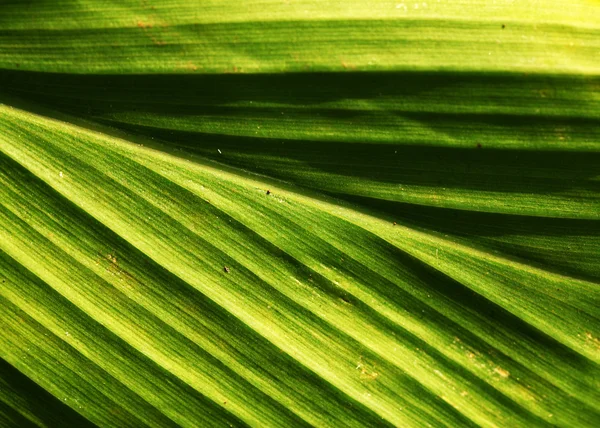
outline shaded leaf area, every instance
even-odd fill
[[[593,90],[600,86],[598,77],[465,73],[375,73],[190,76],[86,76],[3,72],[3,77],[13,92],[80,116],[163,141],[162,150],[183,151],[327,192],[439,207],[542,217],[597,219],[600,212],[600,184],[598,166],[600,159],[600,122],[597,113],[600,103]]]
[[[467,425],[594,426],[599,419],[598,289],[592,261],[597,243],[593,232],[582,238],[591,247],[578,265],[574,258],[554,267],[548,252],[536,251],[535,233],[525,233],[533,220],[497,214],[466,213],[478,226],[468,230],[458,212],[455,221],[425,206],[400,217],[397,211],[362,200],[347,202],[196,158],[192,162],[75,125],[3,106],[0,117],[2,157],[2,272],[7,281],[2,294],[7,310],[3,317],[3,358],[55,395],[73,397],[72,385],[100,405],[74,409],[94,422],[155,425],[212,423],[287,425]],[[554,231],[555,244],[576,245],[591,220],[536,218]],[[520,244],[530,252],[517,259],[499,251],[504,238],[511,249]],[[123,398],[110,394],[94,378],[102,375]],[[58,358],[68,368],[49,374],[38,367],[54,367]],[[39,366],[27,366],[25,354],[37,359]],[[569,268],[578,272],[579,278],[565,275]],[[561,235],[568,223],[578,226]],[[393,214],[399,217],[395,226],[388,220]],[[115,401],[122,409],[114,417]],[[526,262],[538,256],[538,264]]]
[[[88,427],[96,427],[91,422],[80,415],[58,398],[54,396],[16,369],[5,360],[0,360],[0,425],[5,426],[34,427],[38,426],[59,427],[69,426]]]
[[[502,254],[509,258],[552,272],[597,283],[600,282],[600,224],[597,220],[539,218],[539,217],[477,212],[462,210],[456,210],[399,203],[356,197],[347,197],[348,201],[362,207],[370,207],[381,217],[391,222],[397,221],[422,231],[435,230],[468,246],[476,246],[490,253]]]

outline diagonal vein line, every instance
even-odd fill
[[[66,341],[63,335],[45,325],[36,318],[41,316],[38,310],[31,308],[31,304],[25,303],[17,296],[5,295],[0,298],[4,301],[7,316],[12,313],[16,317],[20,316],[11,309],[13,305],[21,312],[19,324],[22,334],[25,328],[33,323],[40,326],[45,332],[42,342],[61,343],[55,356],[40,348],[41,355],[30,351],[30,346],[25,349],[25,344],[15,344],[9,339],[10,335],[5,338],[8,347],[3,350],[9,354],[17,348],[29,358],[19,358],[18,364],[29,372],[33,365],[29,357],[46,366],[48,357],[58,362],[57,357],[61,356],[61,370],[77,375],[80,379],[84,379],[73,364],[83,364],[87,367],[85,381],[91,389],[95,391],[115,406],[120,407],[126,405],[131,408],[124,408],[125,411],[135,417],[141,423],[153,425],[153,418],[168,426],[174,426],[173,422],[168,420],[166,415],[138,394],[128,386],[124,384],[94,361],[90,359],[79,350]],[[14,327],[8,319],[2,323],[10,330]],[[75,360],[72,361],[64,356],[75,351]],[[122,385],[125,389],[124,393],[115,388],[116,384]],[[39,347],[35,342],[26,342],[33,347]],[[97,367],[90,372],[89,363]],[[134,409],[143,411],[141,415],[137,415]],[[63,393],[73,394],[77,391],[63,391]],[[139,401],[146,403],[140,410]],[[68,401],[68,405],[72,406],[76,404]],[[31,335],[23,334],[23,339]],[[30,329],[26,331],[34,331]]]
[[[482,391],[481,395],[484,395]]]
[[[312,353],[313,351],[314,353],[317,349],[313,343],[307,342],[306,341],[305,337],[309,337],[307,336],[296,336],[295,339],[301,341],[299,340],[303,340],[304,345],[302,346],[306,346],[310,349],[313,349]],[[220,299],[221,300],[220,304],[232,307],[231,306],[230,304]],[[350,391],[354,390],[353,394],[356,394],[356,390],[355,387],[350,388],[352,389],[346,391],[347,394]],[[301,328],[301,331],[305,329],[305,327],[303,327],[299,324],[296,324],[296,326]],[[446,412],[447,412],[449,409],[451,413],[454,412],[446,407]],[[414,402],[420,407],[422,406],[418,402]],[[297,344],[293,344],[295,345],[290,349],[294,349],[294,347],[298,346]],[[400,399],[400,397],[396,396],[395,399],[396,400]],[[343,344],[339,343],[335,346],[339,346]],[[331,375],[328,375],[328,376],[331,382]],[[297,354],[294,354],[299,356],[303,354],[301,354],[295,353]],[[195,286],[197,286],[200,284],[196,285],[198,281],[193,281],[196,282]],[[321,338],[319,338],[319,342],[320,341],[324,340]],[[189,282],[189,277],[185,279]],[[288,318],[287,318],[289,322],[292,319]],[[206,290],[206,287],[201,287]],[[346,383],[349,380],[345,380]],[[313,336],[313,341],[315,337]],[[392,392],[390,390],[388,393]],[[433,401],[430,403],[433,404]],[[169,239],[167,238],[165,237],[165,239]],[[314,355],[318,355],[318,352],[317,354]],[[246,319],[248,319],[247,316]],[[218,297],[220,296],[215,296]],[[264,332],[264,327],[263,330]],[[384,398],[386,397],[381,397]]]
[[[132,276],[126,271],[127,263],[119,255],[119,268],[112,264],[110,260],[106,260],[106,256],[102,254],[98,255],[102,263],[94,262],[90,258],[83,257],[77,252],[70,251],[71,247],[67,242],[62,244],[55,242],[57,246],[88,268],[92,270],[125,294],[137,301],[140,300],[140,296],[132,296],[130,287],[138,287],[130,284],[123,285],[121,274],[126,275],[127,281],[136,281],[137,273]],[[217,346],[209,341],[205,340],[203,336],[211,332],[199,332],[169,315],[169,310],[157,314],[157,303],[146,299],[144,307],[161,319],[168,325],[175,328],[179,332],[195,343],[201,344],[202,347],[209,350],[211,354],[216,355],[221,361],[232,360],[227,355],[222,353],[222,344]],[[251,366],[262,364],[256,361],[245,360],[242,364],[236,364],[235,371],[255,384],[260,383],[262,387],[269,391],[274,392],[270,384],[275,378],[265,383],[262,379],[244,369],[244,364]],[[266,365],[270,361],[272,364],[278,357],[276,354],[265,359],[260,353],[253,356]],[[169,293],[169,299],[173,298],[174,281],[180,280],[177,278],[164,278],[170,284]],[[121,249],[121,251],[114,251],[120,247],[111,244],[111,254],[123,254],[126,247]],[[64,231],[68,230],[72,231],[77,230],[71,225],[66,224],[60,227]],[[189,297],[183,296],[180,300],[181,306],[186,307],[186,301]],[[33,228],[41,232],[36,224],[35,220],[29,219],[29,223],[33,223]],[[86,252],[94,254],[95,248],[89,247]],[[66,209],[59,207],[55,208],[66,215]],[[312,392],[312,397],[304,397],[314,399],[314,395],[319,393],[318,389]],[[281,372],[275,375],[281,377],[285,376],[286,372]],[[193,321],[198,321],[197,316],[192,313]],[[188,283],[182,282],[186,288],[191,288]],[[175,306],[170,310],[177,310],[182,309]],[[38,209],[48,210],[48,207],[39,207]],[[235,358],[242,358],[243,356],[238,353]],[[190,310],[195,311],[197,309],[190,305]],[[224,320],[222,321],[230,324],[232,320]],[[288,399],[286,402],[287,407],[291,404]],[[31,211],[24,206],[22,210]],[[106,236],[108,232],[100,232]],[[261,374],[264,375],[263,369],[260,369]],[[227,340],[223,338],[214,340]],[[54,236],[53,241],[58,238]],[[63,217],[60,221],[65,221]],[[110,274],[105,273],[110,270]],[[328,398],[323,397],[324,401]],[[291,375],[288,371],[287,375]],[[300,376],[305,376],[299,373]]]

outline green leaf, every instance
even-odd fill
[[[510,2],[372,2],[262,1],[81,2],[12,2],[0,8],[0,281],[0,423],[9,426],[535,426],[594,427],[600,423],[600,62],[600,7],[592,1]]]

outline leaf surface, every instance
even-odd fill
[[[42,1],[9,3],[0,10],[0,257],[1,294],[0,331],[0,421],[9,426],[401,426],[596,426],[600,420],[600,145],[598,50],[600,13],[596,2],[497,2],[311,2],[174,2]]]

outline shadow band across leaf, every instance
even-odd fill
[[[271,75],[81,75],[3,71],[2,76],[13,93],[90,120],[160,140],[166,150],[176,153],[181,150],[334,194],[367,197],[396,202],[521,215],[572,218],[598,218],[600,186],[597,175],[600,158],[600,121],[593,113],[600,104],[588,92],[600,82],[598,77],[444,72],[298,73]]]

